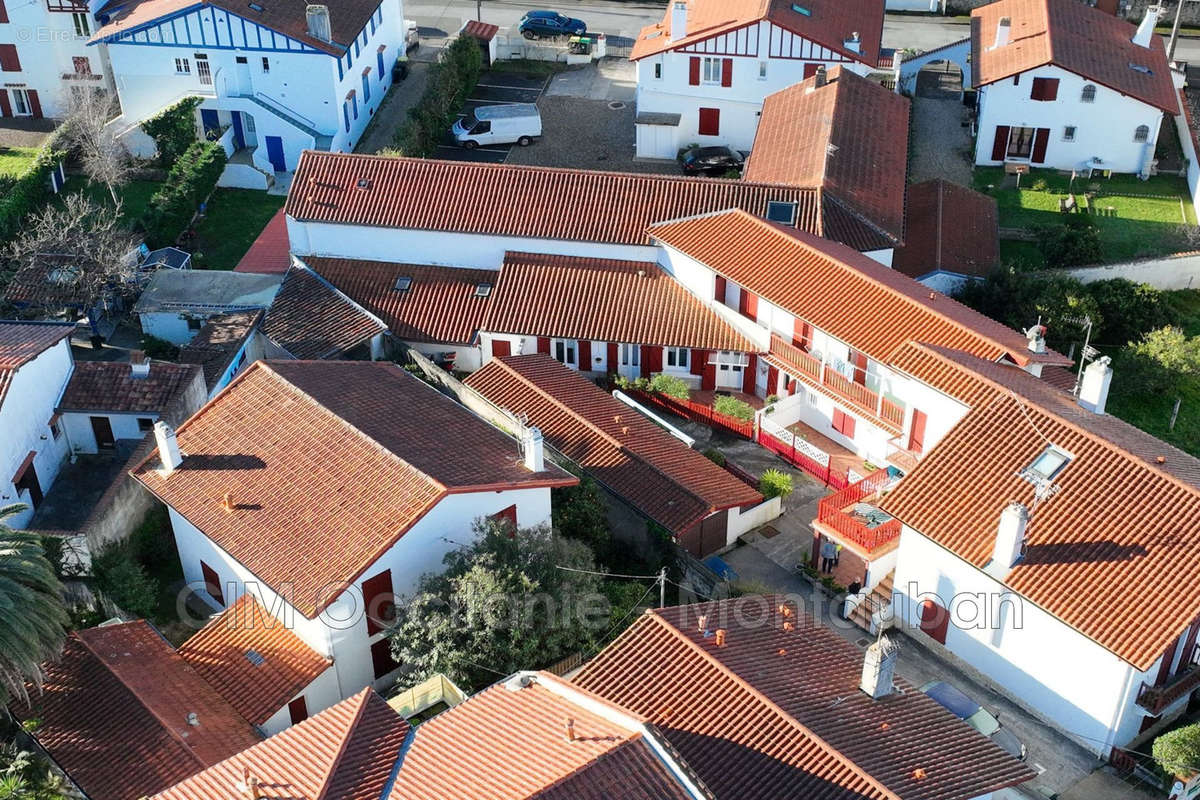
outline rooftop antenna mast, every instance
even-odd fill
[[[1072,395],[1077,397],[1081,384],[1083,371],[1086,364],[1099,356],[1099,351],[1090,346],[1090,339],[1093,329],[1093,321],[1090,315],[1085,314],[1080,316],[1065,317],[1064,321],[1079,325],[1086,329],[1084,342],[1080,357],[1080,361],[1075,384],[1072,391]]]

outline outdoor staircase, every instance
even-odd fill
[[[851,612],[850,619],[858,626],[870,632],[874,632],[872,628],[872,620],[876,613],[883,629],[891,627],[894,622],[894,618],[891,607],[893,591],[894,571],[887,574],[863,599]]]

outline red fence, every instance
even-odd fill
[[[888,480],[887,470],[879,470],[871,475],[819,501],[818,521],[846,539],[870,551],[896,538],[901,532],[901,522],[897,519],[892,519],[873,529],[843,510],[876,493]]]
[[[759,436],[759,444],[777,454],[786,461],[806,472],[834,489],[841,489],[847,486],[849,482],[847,474],[833,469],[827,465],[823,465],[810,458],[801,451],[796,450],[794,446],[788,445],[760,429]]]
[[[655,393],[648,393],[632,389],[624,389],[626,393],[638,400],[691,420],[703,423],[753,441],[753,421],[743,421],[733,417],[718,413],[712,408],[690,400],[684,400]]]

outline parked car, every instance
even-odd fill
[[[534,10],[525,14],[520,21],[519,30],[526,39],[563,36],[580,35],[586,32],[586,24],[581,20],[565,16],[554,11],[544,10]]]
[[[732,170],[740,171],[744,168],[745,157],[739,152],[724,146],[693,147],[685,152],[679,158],[684,175],[697,175],[722,176]]]
[[[406,50],[410,51],[419,47],[419,34],[416,22],[409,20],[404,20],[405,30],[405,34]]]
[[[539,109],[533,104],[504,104],[479,107],[455,123],[451,130],[456,142],[468,149],[473,149],[481,145],[515,143],[521,146],[527,146],[542,135],[542,126]]]
[[[932,681],[921,687],[921,691],[982,734],[991,738],[993,742],[1014,757],[1023,761],[1027,756],[1026,746],[1013,734],[1001,725],[996,717],[953,685],[943,681]]]

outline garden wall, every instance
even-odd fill
[[[1121,263],[1063,270],[1067,274],[1085,283],[1118,278],[1124,278],[1137,283],[1145,283],[1161,290],[1200,289],[1200,251],[1196,251]]]

